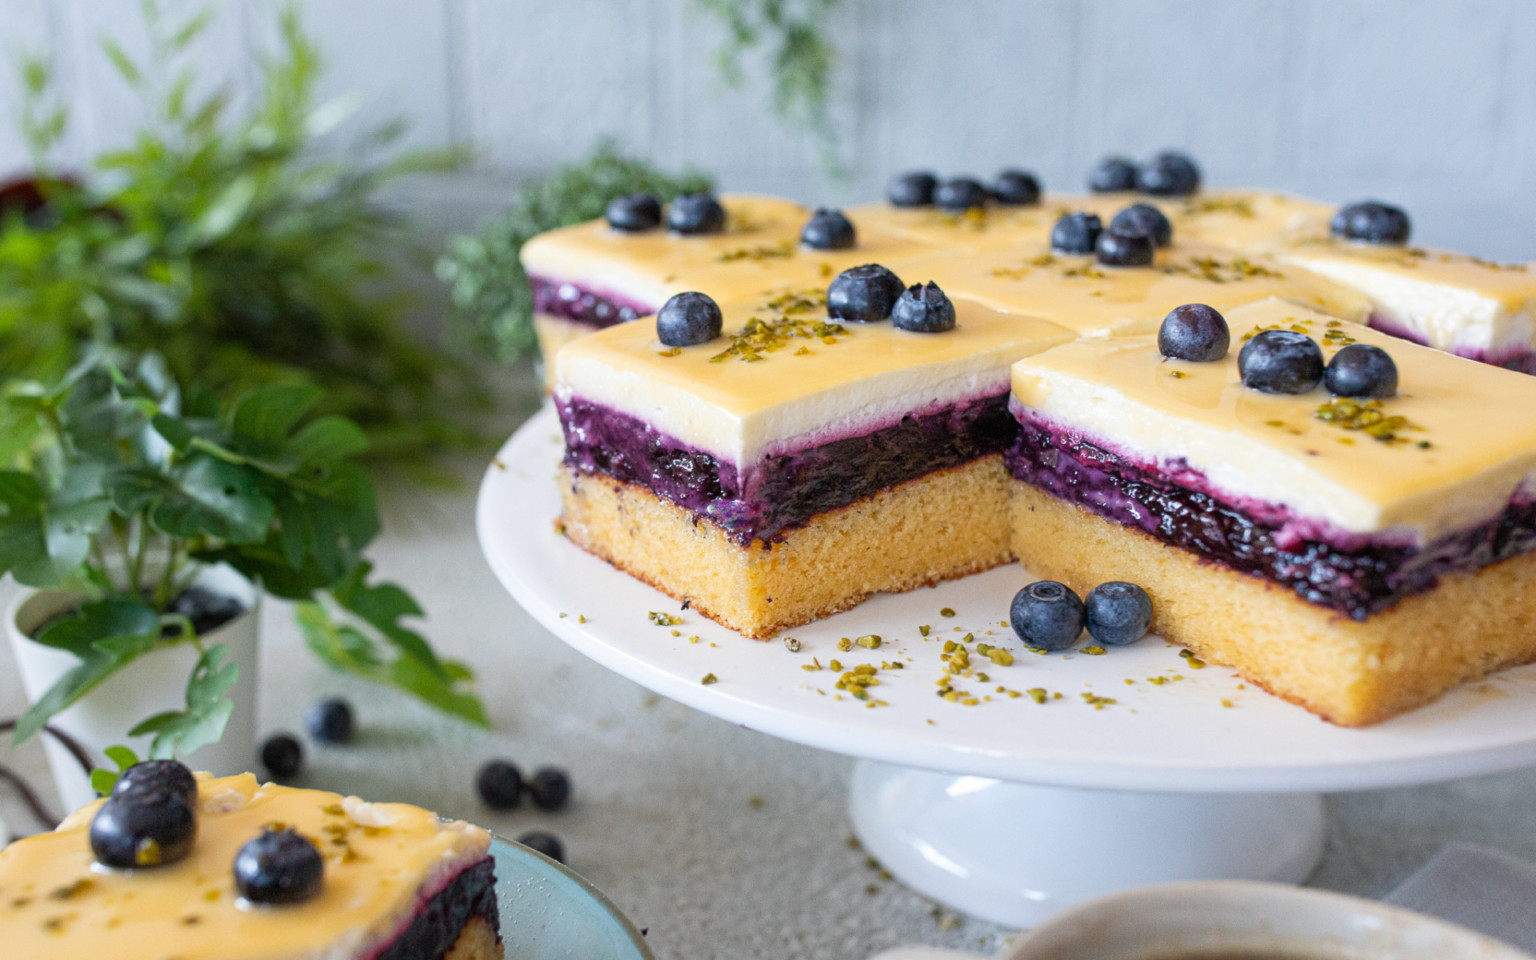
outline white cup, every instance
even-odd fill
[[[1247,956],[1293,960],[1536,960],[1530,955],[1475,932],[1421,914],[1356,897],[1277,884],[1240,881],[1203,881],[1150,886],[1107,896],[1066,911],[1021,936],[1005,954],[1007,960],[1188,960]]]

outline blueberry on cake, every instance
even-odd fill
[[[16,841],[0,851],[0,953],[17,958],[148,960],[292,960],[498,960],[502,957],[494,874],[487,832],[462,822],[446,822],[415,806],[369,803],[332,793],[261,784],[250,774],[214,779],[168,761],[153,761],[126,770],[110,797],[75,811],[56,831]]]
[[[556,357],[554,396],[566,439],[562,483],[564,529],[571,541],[744,635],[759,637],[843,610],[878,592],[905,590],[985,569],[1011,560],[1003,454],[1017,428],[1006,410],[1012,362],[1073,337],[1062,327],[951,298],[940,284],[905,284],[891,269],[868,263],[844,272],[832,284],[762,302],[720,303],[698,291],[677,295],[652,320],[612,327],[569,343]]]
[[[1030,571],[1082,591],[1109,580],[1141,583],[1156,603],[1155,632],[1340,725],[1368,725],[1432,701],[1446,690],[1501,668],[1536,659],[1536,472],[1536,382],[1273,299],[1226,312],[1222,331],[1209,308],[1186,310],[1158,334],[1080,340],[1023,358],[1014,366],[1012,410],[1022,431],[1005,458],[1013,483],[1013,549]]]

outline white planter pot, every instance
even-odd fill
[[[98,763],[105,763],[103,749],[122,743],[144,758],[152,737],[127,738],[126,731],[156,713],[185,709],[186,685],[199,656],[194,646],[187,644],[144,655],[107,679],[76,704],[56,715],[49,723],[84,744]],[[256,752],[255,710],[258,654],[259,591],[229,567],[208,568],[197,580],[200,585],[242,601],[247,612],[201,638],[206,647],[221,643],[230,651],[226,661],[240,664],[239,681],[230,693],[235,706],[221,741],[180,758],[192,768],[226,776],[252,769]],[[79,661],[69,653],[36,643],[29,636],[45,620],[78,604],[79,596],[60,590],[35,590],[19,593],[6,612],[5,624],[27,697],[33,703]],[[67,748],[45,733],[40,735],[66,813],[95,800],[88,775]]]

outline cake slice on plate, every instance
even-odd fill
[[[370,803],[328,792],[259,784],[251,774],[220,778],[191,774],[175,762],[155,761],[128,769],[111,797],[77,810],[54,832],[26,838],[0,850],[0,944],[6,957],[95,960],[295,960],[499,960],[502,954],[489,833],[463,822],[444,822],[428,811],[404,804]]]
[[[1143,584],[1155,599],[1156,632],[1341,725],[1371,724],[1428,702],[1460,683],[1536,658],[1536,483],[1536,380],[1472,362],[1271,299],[1228,312],[1232,349],[1213,363],[1164,359],[1155,335],[1077,341],[1025,358],[1013,367],[1013,410],[1022,432],[1006,459],[1013,481],[1013,545],[1029,572],[1085,590],[1100,582],[1123,579]],[[1238,349],[1270,331],[1282,331],[1292,347],[1320,344],[1319,362],[1357,344],[1379,347],[1396,363],[1397,391],[1380,399],[1336,397],[1318,385],[1299,393],[1272,393],[1243,384]],[[1320,365],[1291,387],[1315,385]]]
[[[674,307],[653,320],[613,327],[568,344],[556,360],[554,395],[566,438],[562,485],[564,530],[573,542],[734,630],[756,638],[846,609],[877,592],[905,590],[992,567],[1010,559],[1003,452],[1017,428],[1007,411],[1010,363],[1073,336],[1062,327],[930,293],[913,310],[932,333],[899,328],[888,317],[904,288],[895,276],[875,266],[861,273],[869,283],[845,303],[839,276],[832,317],[821,287],[759,303],[714,303],[696,293],[682,297],[715,324],[684,346],[669,346],[657,338]],[[843,308],[871,311],[868,323],[852,320]]]

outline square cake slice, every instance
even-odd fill
[[[1226,359],[1205,364],[1163,359],[1153,335],[1078,341],[1021,360],[1013,369],[1013,410],[1022,430],[1006,461],[1013,479],[1013,549],[1033,575],[1064,581],[1082,592],[1107,579],[1143,584],[1155,599],[1157,632],[1338,724],[1364,726],[1432,701],[1451,687],[1536,657],[1536,381],[1516,373],[1475,363],[1273,300],[1227,312],[1234,343]],[[1320,343],[1326,356],[1355,341],[1379,346],[1393,357],[1401,379],[1397,396],[1382,400],[1333,399],[1320,388],[1299,396],[1265,393],[1243,386],[1237,366],[1241,342],[1263,328],[1302,331]]]
[[[564,530],[573,542],[733,629],[756,639],[851,607],[874,593],[905,590],[996,566],[1009,560],[1006,481],[1001,456],[1018,429],[1008,413],[1009,367],[1015,360],[1071,338],[1070,332],[1046,322],[956,301],[957,327],[944,333],[917,333],[894,328],[891,322],[830,324],[820,289],[761,303],[722,304],[726,335],[697,346],[665,348],[650,321],[613,327],[568,344],[556,358],[554,396],[565,434],[562,494]]]
[[[1399,244],[1375,244],[1343,240],[1330,234],[1330,221],[1337,207],[1282,194],[1251,191],[1227,191],[1165,205],[1177,233],[1256,255],[1268,254],[1360,292],[1370,300],[1370,325],[1400,337],[1483,362],[1536,374],[1536,276],[1525,263],[1498,263],[1457,253]]]
[[[186,855],[162,865],[121,869],[97,864],[89,832],[102,800],[76,811],[55,831],[18,840],[0,851],[0,956],[57,960],[298,960],[500,960],[502,952],[489,833],[463,822],[447,822],[416,806],[369,802],[328,792],[261,784],[250,774],[215,779],[198,773],[195,836]],[[323,866],[318,891],[299,902],[256,904],[242,898],[234,876],[237,853],[255,837],[291,831],[318,847]]]

